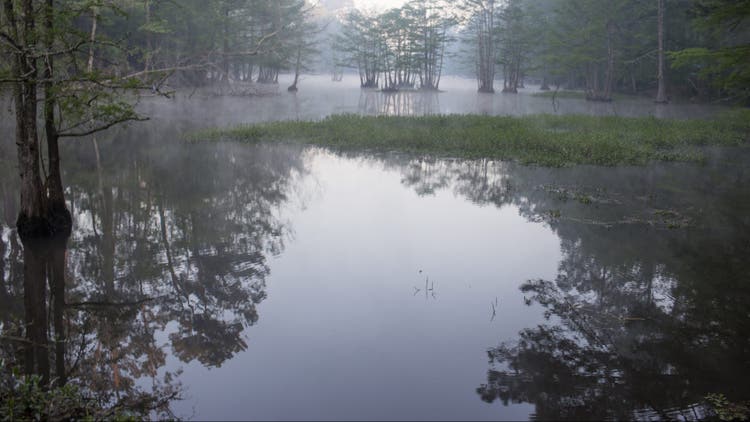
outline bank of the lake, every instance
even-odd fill
[[[750,139],[750,109],[728,111],[712,119],[694,120],[660,119],[649,117],[633,117],[541,114],[525,116],[441,115],[412,117],[341,115],[334,115],[318,121],[281,121],[239,126],[227,129],[215,129],[191,134],[190,140],[230,140],[253,143],[262,142],[289,142],[315,145],[340,149],[357,149],[381,151],[392,151],[466,158],[489,158],[556,167],[578,164],[615,165],[641,165],[653,160],[666,161],[700,161],[704,158],[700,148],[707,146],[742,146]]]

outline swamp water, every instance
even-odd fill
[[[706,164],[655,164],[643,167],[547,169],[483,160],[428,159],[395,154],[345,154],[314,148],[226,143],[183,143],[179,135],[190,128],[281,118],[317,118],[333,112],[361,112],[361,94],[388,103],[386,95],[345,87],[304,95],[304,81],[298,97],[229,98],[143,103],[153,121],[112,130],[98,137],[98,160],[91,139],[64,143],[63,174],[75,226],[66,250],[66,360],[70,380],[116,399],[138,390],[165,396],[180,393],[171,406],[176,416],[189,419],[566,419],[702,417],[705,395],[719,392],[738,402],[750,397],[746,380],[750,372],[750,193],[750,150],[711,150]],[[23,249],[13,228],[16,196],[10,150],[5,146],[2,157],[3,226],[0,239],[0,323],[5,360],[19,359],[17,336],[24,313]],[[551,112],[548,98],[490,95],[494,113]],[[466,91],[465,98],[449,91],[437,95],[441,112],[482,112],[470,105],[486,99],[471,92],[470,82],[452,81]],[[402,104],[426,104],[433,95],[400,95]],[[668,112],[680,117],[714,110],[677,106]],[[618,104],[619,110],[648,113],[643,105]],[[584,112],[585,101],[567,100],[572,112]],[[405,114],[433,112],[408,106]],[[393,113],[387,106],[372,113]]]

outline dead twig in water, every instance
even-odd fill
[[[496,316],[496,312],[498,304],[498,298],[496,297],[494,302],[491,302],[491,309],[492,313],[491,317],[490,322],[494,321],[494,320]]]

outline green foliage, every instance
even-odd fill
[[[721,421],[735,421],[748,420],[750,417],[750,403],[733,403],[728,400],[725,395],[713,393],[707,395],[705,398],[707,403],[708,403]]]
[[[693,14],[697,20],[695,24],[704,29],[716,31],[723,31],[722,26],[732,31],[740,27],[750,16],[750,1],[746,0],[697,0],[694,5]]]
[[[173,29],[172,29],[167,21],[162,19],[145,23],[139,27],[139,30],[156,34],[167,34],[172,33]]]
[[[677,69],[691,68],[702,78],[710,80],[713,86],[737,99],[746,101],[750,99],[750,60],[750,44],[741,46],[721,48],[714,50],[703,47],[689,48],[670,53],[673,67]]]
[[[40,376],[22,376],[16,368],[11,371],[1,371],[2,380],[0,384],[0,420],[12,421],[17,420],[61,420],[68,419],[89,420],[100,419],[104,414],[95,402],[84,397],[78,388],[68,385],[50,389],[42,388]]]
[[[750,0],[696,0],[691,10],[694,26],[704,38],[703,45],[689,46],[673,51],[670,55],[675,69],[686,70],[707,81],[722,94],[741,102],[750,101],[750,43]]]
[[[157,415],[162,418],[175,419],[168,407],[169,401],[178,397],[174,391],[167,389],[152,394],[137,390],[116,398],[109,394],[95,394],[72,383],[59,386],[43,386],[41,377],[37,375],[25,375],[16,367],[7,366],[0,360],[0,420],[5,421],[23,420],[45,421],[72,420],[108,420],[131,421],[142,420],[152,415]]]
[[[657,83],[657,19],[658,9],[656,0],[510,0],[498,3],[497,24],[497,61],[504,66],[505,79],[515,79],[518,73],[571,89],[585,89],[591,99],[610,99],[610,91],[654,94]],[[704,98],[727,97],[743,102],[750,98],[750,47],[750,30],[747,19],[750,14],[750,0],[664,0],[665,49],[670,52],[665,78],[669,95]],[[481,2],[477,0],[465,0],[461,3],[470,6]],[[475,43],[476,35],[468,39]]]
[[[738,146],[747,143],[750,129],[750,111],[741,110],[709,120],[665,120],[653,118],[600,117],[581,115],[537,115],[520,117],[463,115],[411,117],[369,117],[354,115],[335,115],[320,121],[281,121],[192,134],[193,140],[236,140],[246,142],[293,142],[317,145],[340,149],[391,150],[422,154],[472,158],[478,157],[518,161],[522,163],[557,167],[577,164],[616,165],[641,165],[653,160],[672,161],[699,161],[703,158],[699,147],[710,145]]]
[[[129,96],[125,95],[120,91],[83,89],[78,91],[76,95],[70,95],[72,90],[68,91],[68,95],[59,95],[58,102],[60,112],[58,132],[63,137],[77,136],[122,122],[145,119],[135,112],[134,102],[129,101]],[[137,88],[141,82],[136,80],[125,80],[122,87],[132,86],[131,90]]]

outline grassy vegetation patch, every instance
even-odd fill
[[[698,161],[703,157],[699,147],[709,145],[738,146],[747,142],[750,137],[750,110],[736,110],[710,120],[670,120],[651,118],[602,117],[581,115],[533,115],[521,117],[466,115],[448,115],[413,117],[377,117],[346,114],[331,116],[320,121],[281,121],[242,126],[223,130],[216,129],[193,134],[191,140],[233,140],[245,142],[289,142],[318,145],[332,148],[407,152],[411,153],[468,158],[490,158],[549,166],[561,166],[577,164],[596,164],[600,165],[643,164],[653,160],[674,161]]]

